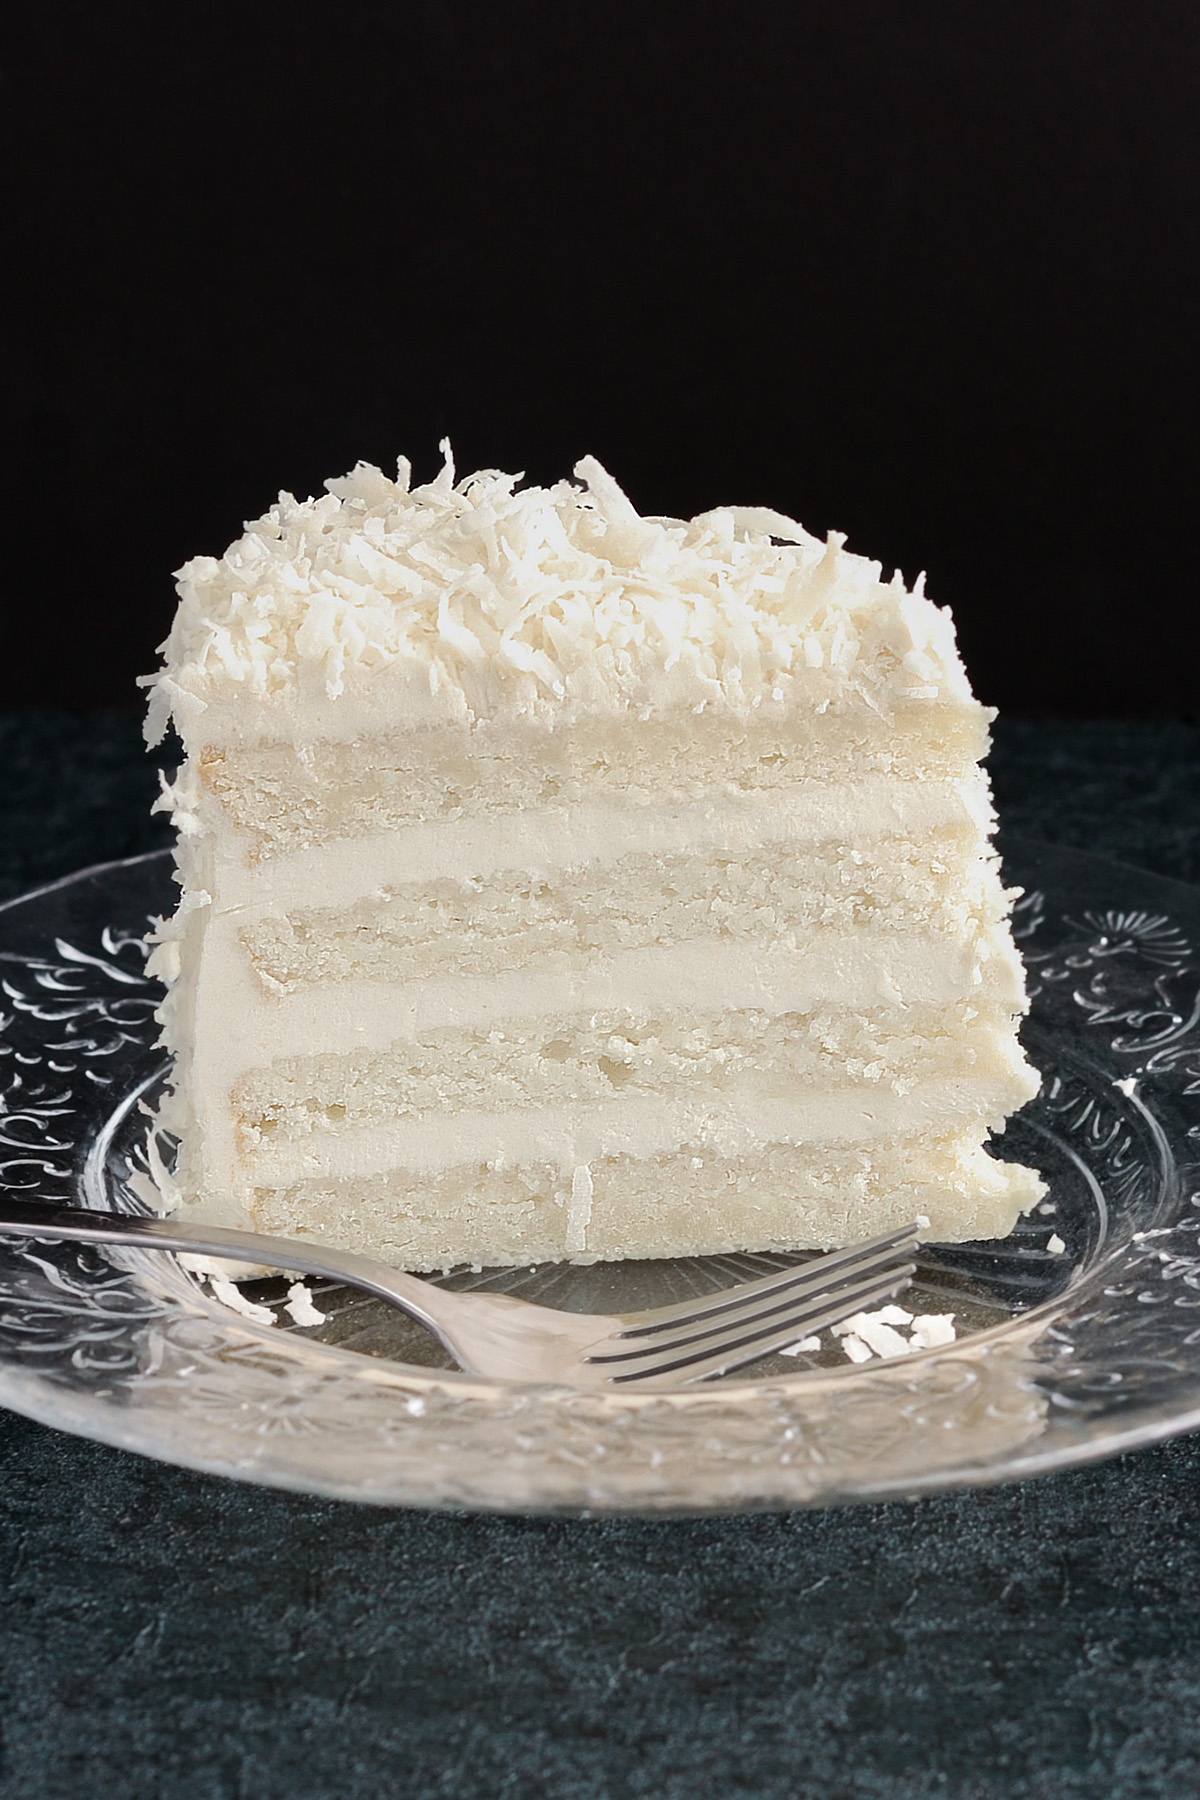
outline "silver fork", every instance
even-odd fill
[[[890,1298],[907,1286],[916,1268],[902,1258],[916,1243],[918,1227],[913,1225],[716,1292],[658,1308],[618,1315],[569,1313],[503,1295],[452,1292],[352,1252],[230,1229],[179,1224],[169,1218],[41,1206],[5,1196],[0,1199],[0,1236],[90,1242],[228,1258],[331,1279],[356,1287],[410,1315],[432,1330],[463,1371],[495,1379],[604,1389],[670,1387],[720,1376]]]

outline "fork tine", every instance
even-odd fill
[[[656,1335],[667,1329],[717,1319],[718,1315],[746,1310],[765,1296],[810,1290],[821,1291],[832,1283],[860,1273],[860,1263],[877,1264],[886,1253],[908,1248],[920,1229],[914,1223],[868,1241],[813,1257],[805,1263],[793,1265],[743,1284],[640,1313],[625,1315],[627,1323],[619,1334],[624,1340]]]
[[[824,1259],[791,1271],[775,1271],[774,1281],[749,1283],[737,1289],[725,1289],[722,1306],[681,1316],[675,1308],[655,1325],[641,1325],[635,1330],[617,1330],[613,1336],[629,1349],[612,1351],[612,1359],[630,1359],[657,1350],[670,1350],[720,1336],[721,1344],[729,1339],[730,1330],[770,1322],[776,1315],[794,1311],[805,1301],[836,1300],[839,1290],[896,1266],[896,1260],[909,1246],[898,1248],[885,1239],[882,1246],[852,1264],[839,1257],[840,1266],[829,1270]]]
[[[608,1350],[596,1358],[597,1363],[632,1363],[645,1356],[683,1350],[692,1345],[716,1345],[760,1326],[767,1329],[776,1318],[795,1318],[797,1307],[840,1303],[847,1291],[896,1270],[896,1252],[882,1250],[867,1263],[848,1272],[838,1270],[832,1280],[807,1289],[754,1294],[748,1301],[690,1328],[684,1322],[669,1326],[665,1343],[642,1336],[640,1343],[632,1343],[625,1331],[615,1335],[614,1342],[631,1345],[627,1350]]]
[[[729,1316],[704,1329],[673,1335],[665,1342],[644,1342],[628,1349],[618,1337],[606,1339],[603,1346],[589,1355],[589,1360],[597,1363],[638,1365],[690,1352],[697,1357],[768,1332],[806,1315],[849,1304],[855,1295],[880,1282],[912,1268],[913,1264],[897,1265],[894,1256],[820,1292],[789,1296],[785,1301],[748,1314]]]
[[[890,1298],[907,1286],[916,1270],[914,1264],[906,1264],[843,1289],[837,1296],[819,1296],[820,1304],[810,1296],[785,1318],[761,1326],[732,1332],[720,1340],[707,1339],[693,1347],[665,1346],[646,1351],[635,1366],[626,1365],[610,1374],[611,1385],[642,1384],[669,1376],[688,1382],[728,1372],[794,1342],[798,1337],[831,1326],[878,1301]],[[588,1362],[608,1361],[604,1358],[589,1357]]]

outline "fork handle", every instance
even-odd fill
[[[298,1240],[275,1238],[235,1229],[198,1225],[179,1226],[172,1219],[87,1209],[46,1206],[4,1195],[0,1197],[0,1237],[86,1242],[209,1255],[236,1261],[247,1261],[298,1273],[344,1281],[404,1310],[433,1332],[456,1359],[461,1360],[430,1306],[436,1291],[417,1277],[378,1264],[370,1259],[332,1247],[311,1247]]]

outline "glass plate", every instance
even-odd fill
[[[1005,847],[1007,875],[1026,890],[1014,918],[1034,999],[1025,1039],[1044,1078],[1041,1096],[1010,1124],[996,1151],[1038,1165],[1051,1183],[1049,1199],[1003,1243],[925,1248],[909,1310],[956,1313],[960,1338],[952,1346],[854,1366],[837,1345],[811,1357],[773,1357],[736,1377],[673,1393],[617,1396],[489,1382],[452,1370],[422,1328],[338,1287],[317,1288],[322,1325],[297,1329],[283,1310],[286,1282],[262,1283],[253,1296],[279,1320],[272,1327],[240,1318],[165,1254],[0,1242],[0,1402],[57,1427],[198,1469],[333,1496],[390,1504],[551,1511],[674,1511],[796,1507],[996,1482],[1096,1459],[1200,1424],[1200,891],[1079,852],[1012,842]],[[165,1075],[152,1016],[158,991],[143,973],[146,920],[174,903],[168,855],[160,853],[90,869],[0,909],[0,1179],[29,1198],[138,1210],[136,1174],[145,1167],[146,1108]],[[730,1257],[450,1274],[449,1284],[506,1290],[579,1310],[625,1310],[717,1287],[789,1259]]]

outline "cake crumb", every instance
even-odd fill
[[[809,1336],[782,1349],[781,1354],[791,1356],[818,1352],[821,1348],[820,1336]]]
[[[1065,1242],[1056,1232],[1047,1241],[1046,1248],[1049,1253],[1053,1255],[1060,1255],[1065,1252],[1066,1248]]]

